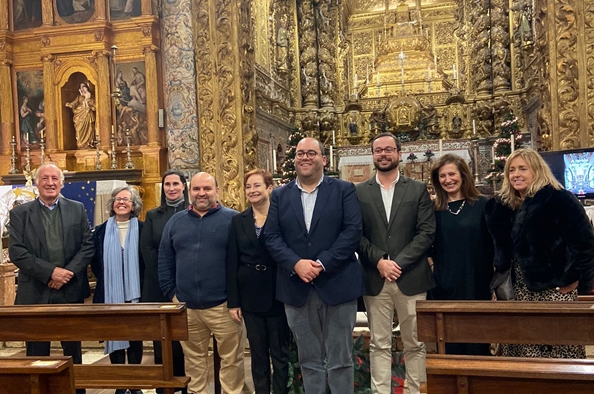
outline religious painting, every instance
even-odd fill
[[[95,2],[92,0],[56,0],[56,9],[58,14],[63,21],[70,24],[83,23],[89,21],[95,12]]]
[[[37,145],[43,136],[45,139],[45,121],[44,98],[43,71],[39,70],[36,71],[16,72],[17,86],[17,95],[18,103],[17,107],[18,117],[18,128],[20,135],[21,147],[28,143],[31,145]]]
[[[134,62],[132,63],[118,64],[116,68],[116,74],[115,85],[119,90],[120,96],[119,103],[116,107],[117,141],[118,145],[126,145],[129,137],[131,145],[144,145],[148,143],[148,132],[146,118],[146,86],[145,67],[144,62]]]
[[[132,17],[141,16],[141,0],[110,0],[109,3],[110,20],[115,21],[128,19]]]
[[[41,0],[12,0],[13,6],[13,22],[14,30],[20,30],[42,26],[42,17]]]

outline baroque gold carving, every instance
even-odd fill
[[[580,140],[579,136],[580,122],[578,105],[579,89],[578,84],[577,37],[575,0],[561,0],[555,2],[556,53],[557,57],[556,68],[558,83],[559,119],[560,149],[571,149],[580,147]]]
[[[47,47],[50,43],[50,38],[46,36],[42,36],[41,38],[41,42],[44,47]]]
[[[594,146],[594,76],[592,64],[594,64],[594,1],[590,0],[586,0],[584,3],[584,9],[585,33],[584,37],[585,41],[586,63],[589,67],[586,67],[587,107],[587,112],[588,116],[587,121],[588,122],[587,133],[589,146]]]
[[[353,37],[353,52],[355,56],[367,54],[371,54],[373,49],[373,31],[363,31],[361,32],[354,32]]]
[[[317,51],[315,26],[314,19],[315,17],[312,2],[308,1],[304,1],[300,3],[298,11],[300,15],[299,22],[299,26],[300,38],[299,42],[301,54],[300,57],[300,66],[302,71],[301,88],[301,92],[304,103],[304,107],[315,107],[318,102],[318,96],[317,59]]]

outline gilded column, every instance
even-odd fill
[[[492,75],[491,58],[490,43],[491,39],[490,28],[490,19],[488,6],[488,2],[482,1],[474,3],[470,13],[469,18],[472,25],[469,42],[471,43],[470,51],[473,55],[470,62],[470,70],[472,74],[471,91],[477,94],[490,94],[493,86],[491,77]]]
[[[335,5],[333,5],[334,1],[328,0],[322,0],[317,3],[316,12],[318,45],[318,72],[319,78],[320,100],[321,107],[334,107],[336,92],[336,65],[335,60],[337,57],[337,49],[336,40],[337,32],[335,24],[331,22],[341,19],[338,13],[339,8]]]
[[[7,12],[2,12],[0,15],[0,31],[4,31],[8,30],[9,23],[8,19],[9,13]],[[8,10],[8,0],[0,0],[0,9],[4,10]]]
[[[591,64],[594,60],[594,0],[586,0],[584,3],[584,26],[586,43],[585,48],[585,56],[586,60],[585,64]],[[586,71],[586,83],[588,88],[586,91],[586,99],[583,103],[587,103],[587,144],[583,146],[594,146],[594,88],[594,70],[589,66]]]
[[[158,119],[158,112],[159,106],[158,97],[159,97],[157,88],[158,84],[156,56],[155,52],[159,49],[152,45],[144,48],[145,64],[146,73],[147,117],[148,141],[148,146],[160,146]]]
[[[110,142],[112,121],[112,107],[111,90],[109,52],[104,50],[94,52],[97,62],[98,81],[96,89],[97,89],[97,123],[96,127],[99,132],[100,145],[102,148],[106,148],[110,146]]]
[[[509,19],[508,13],[509,9],[508,0],[491,0],[491,53],[493,76],[493,91],[498,92],[510,90],[511,85],[510,50]]]
[[[55,102],[55,87],[53,75],[54,74],[53,61],[55,58],[52,54],[42,56],[43,69],[44,89],[45,115],[46,139],[47,149],[50,151],[58,149],[58,141],[57,114],[56,107],[60,105]]]
[[[195,60],[198,77],[197,85],[198,91],[199,138],[201,151],[201,169],[214,175],[219,181],[222,200],[226,205],[236,209],[242,209],[245,202],[242,184],[244,171],[256,167],[257,134],[255,130],[254,67],[254,41],[251,14],[251,0],[236,1],[228,0],[194,0],[192,6],[194,26],[194,45],[196,49]]]
[[[299,29],[300,68],[302,73],[301,84],[301,91],[303,102],[303,107],[308,108],[315,108],[319,107],[318,65],[318,49],[316,41],[316,33],[314,8],[311,0],[305,0],[300,3],[298,9]]]
[[[53,5],[53,1],[51,0],[41,0],[42,10],[42,26],[52,26],[53,24],[53,14],[54,10]]]
[[[141,11],[142,15],[148,15],[152,14],[152,7],[151,0],[141,0]]]
[[[11,148],[10,144],[12,136],[15,135],[14,110],[13,101],[13,93],[12,89],[5,89],[0,100],[0,112],[2,152],[2,155],[11,155]],[[12,62],[8,60],[0,61],[0,86],[12,86],[11,79],[11,68]]]
[[[106,2],[104,1],[95,1],[94,4],[95,9],[96,21],[104,21],[106,18]]]

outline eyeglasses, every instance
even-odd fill
[[[387,154],[392,154],[398,149],[394,147],[388,147],[384,148],[375,148],[372,152],[376,155],[380,155],[384,152]]]
[[[119,203],[126,203],[131,202],[131,199],[130,199],[126,197],[121,197],[123,198],[115,198],[115,201]]]
[[[305,156],[307,156],[308,159],[314,159],[318,154],[319,153],[313,150],[305,151],[301,151],[301,150],[296,152],[296,158],[301,159]]]

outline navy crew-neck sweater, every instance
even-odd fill
[[[187,210],[179,212],[172,216],[165,226],[159,249],[158,262],[159,280],[160,286],[165,296],[171,300],[175,295],[179,301],[186,303],[188,308],[195,309],[207,309],[218,305],[226,301],[226,255],[228,236],[231,220],[238,212],[232,209],[224,207],[217,203],[217,206],[211,209],[202,217],[195,213],[191,207]]]

